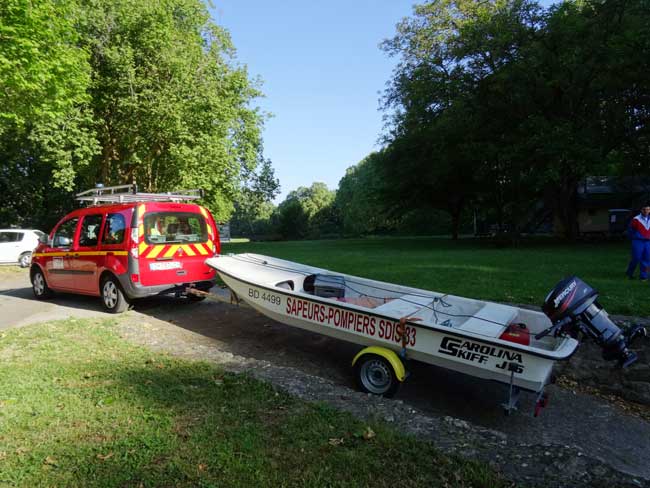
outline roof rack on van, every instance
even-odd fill
[[[106,203],[125,203],[136,202],[159,201],[168,201],[177,202],[195,200],[199,199],[203,197],[203,191],[199,189],[185,190],[180,190],[171,192],[157,193],[146,193],[137,191],[137,185],[132,184],[107,187],[98,187],[76,194],[76,200],[86,202],[93,204]]]

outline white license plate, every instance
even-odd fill
[[[163,262],[154,262],[149,264],[150,270],[155,271],[163,270],[182,269],[182,263],[175,261],[165,261]]]

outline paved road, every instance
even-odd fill
[[[10,327],[17,327],[44,321],[62,319],[72,316],[76,317],[111,316],[102,311],[98,301],[89,297],[65,296],[58,296],[52,301],[38,301],[34,299],[27,272],[10,272],[0,268],[0,330]]]
[[[513,441],[533,445],[553,445],[577,447],[584,453],[602,460],[619,471],[650,480],[650,424],[620,411],[613,406],[591,396],[578,394],[556,387],[550,387],[551,404],[537,420],[531,416],[534,400],[532,395],[523,394],[521,411],[506,418],[499,406],[505,395],[505,387],[423,364],[414,364],[411,375],[398,396],[409,404],[432,415],[456,417],[504,433]],[[313,375],[329,378],[340,384],[353,386],[349,363],[360,347],[270,321],[253,311],[207,301],[195,305],[179,300],[156,298],[137,303],[134,313],[145,321],[162,320],[204,336],[215,347],[238,356],[268,361],[274,365],[293,367]],[[58,295],[47,303],[33,300],[26,273],[0,276],[0,329],[66,317],[111,316],[102,312],[98,298],[67,295]]]

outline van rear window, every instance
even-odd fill
[[[207,225],[205,220],[201,214],[182,212],[159,212],[146,214],[144,218],[145,240],[148,244],[175,243],[201,243],[208,241]]]

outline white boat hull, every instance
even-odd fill
[[[253,274],[226,255],[207,260],[208,264],[216,269],[224,282],[237,296],[259,312],[279,322],[364,346],[380,346],[400,353],[405,346],[406,357],[481,378],[514,385],[523,389],[540,392],[549,381],[554,361],[566,359],[576,350],[577,342],[570,338],[563,338],[556,350],[540,350],[495,338],[488,338],[451,327],[406,320],[405,345],[399,333],[399,317],[386,315],[373,310],[272,285],[273,281],[280,281],[286,278],[287,272],[278,273],[269,284],[265,278],[270,277],[262,270]],[[289,268],[299,266],[301,271],[323,272],[323,270],[263,256],[254,256],[264,262]],[[409,293],[415,289],[401,287]]]

